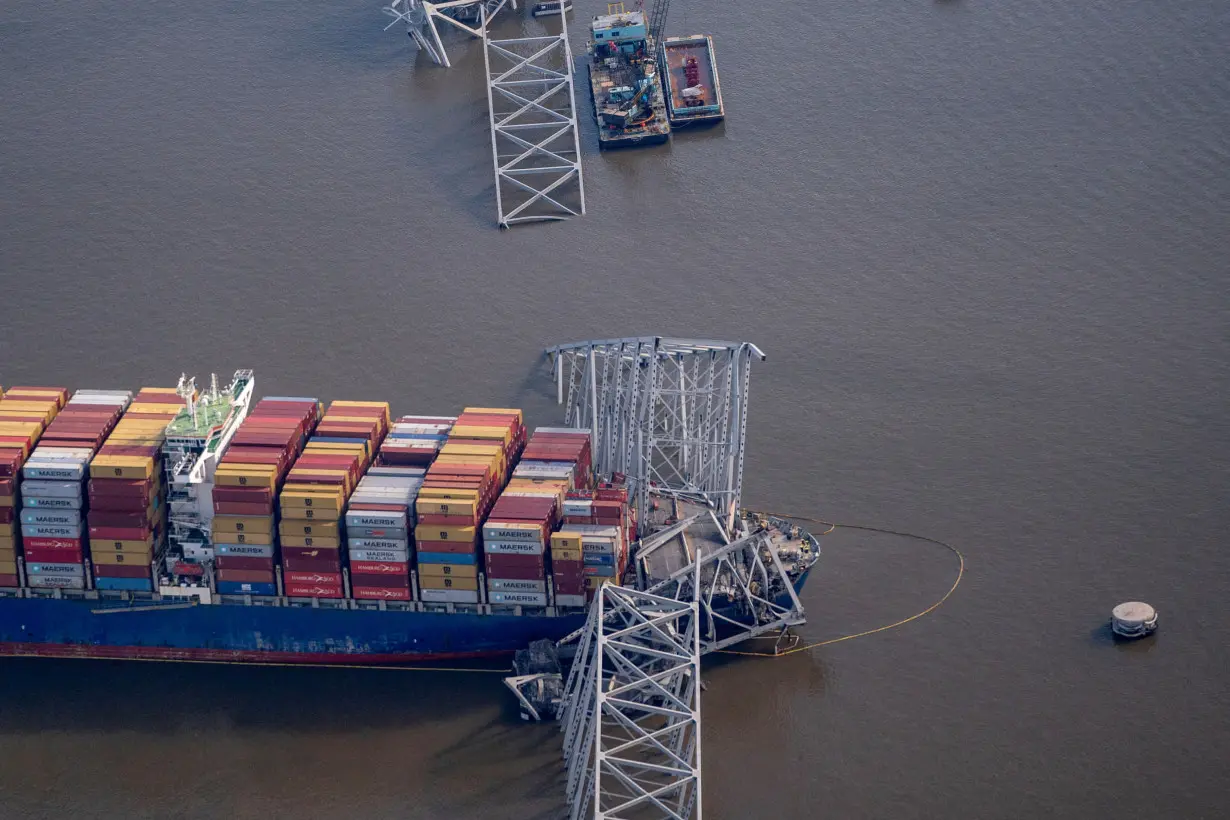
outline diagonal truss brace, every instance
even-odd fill
[[[566,687],[564,721],[570,819],[632,817],[681,819],[701,818],[700,702],[698,604],[607,584],[595,598]]]
[[[681,601],[699,600],[701,653],[706,654],[755,637],[806,623],[805,611],[769,532],[759,530],[724,546],[704,549],[696,558],[700,565],[683,567],[668,578],[650,587],[648,593]]]
[[[561,13],[561,32],[557,36],[494,40],[487,35],[487,25],[482,26],[499,227],[505,228],[524,222],[564,219],[585,213],[583,174],[580,157],[579,132],[575,104],[572,55],[566,31],[566,16]]]
[[[461,30],[476,38],[484,38],[487,23],[508,5],[516,9],[518,0],[450,0],[440,3],[433,3],[426,0],[392,0],[391,4],[382,8],[383,13],[395,19],[384,28],[388,30],[399,22],[405,22],[410,38],[430,56],[437,65],[452,67],[443,43],[437,23],[442,22]],[[458,19],[460,13],[472,11],[478,9],[479,28],[475,28]]]

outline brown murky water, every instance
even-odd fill
[[[525,406],[534,424],[558,422],[539,352],[554,341],[652,332],[755,340],[770,356],[755,375],[746,477],[747,503],[933,534],[967,550],[968,577],[939,612],[895,631],[772,662],[724,659],[708,664],[704,714],[705,804],[709,818],[1223,817],[1230,802],[1227,631],[1230,338],[1230,20],[1225,2],[918,2],[902,4],[673,4],[670,32],[715,34],[730,121],[657,150],[600,156],[586,124],[588,217],[563,224],[496,232],[480,47],[458,41],[451,73],[414,59],[403,33],[382,33],[378,4],[173,2],[153,6],[87,1],[64,8],[11,0],[0,20],[0,382],[133,387],[250,365],[261,393],[389,399],[398,412],[446,413],[468,403]],[[558,733],[518,724],[497,679],[478,676],[20,660],[0,663],[0,817],[548,818],[559,809]],[[810,637],[827,638],[894,620],[929,605],[952,582],[953,558],[939,548],[838,530],[806,592]],[[1114,646],[1102,629],[1112,605],[1136,597],[1160,608],[1163,629],[1148,645]],[[577,3],[574,48],[595,7]]]

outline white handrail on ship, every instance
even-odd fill
[[[247,381],[239,396],[234,397],[231,411],[218,437],[218,446],[211,451],[207,442],[205,450],[192,468],[188,478],[188,484],[198,484],[211,481],[218,462],[249,411],[254,388],[254,377],[251,371],[237,371],[231,383],[226,389],[233,392],[235,382],[246,377]]]

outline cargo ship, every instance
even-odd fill
[[[707,35],[693,35],[684,37],[668,37],[663,39],[660,52],[660,63],[666,89],[666,103],[671,126],[677,128],[700,123],[716,123],[724,118],[724,107],[712,38]]]
[[[581,627],[596,589],[633,578],[638,517],[626,488],[594,475],[587,429],[525,426],[520,409],[466,407],[457,417],[393,416],[385,402],[337,401],[328,406],[310,397],[266,397],[255,403],[253,372],[241,369],[227,386],[199,392],[192,381],[137,392],[24,388],[0,391],[0,655],[376,665],[506,656],[538,639],[560,639]],[[805,540],[790,560],[790,583],[801,589],[816,558]]]
[[[591,38],[587,45],[589,75],[600,149],[660,144],[669,141],[671,128],[655,55],[655,46],[643,11],[626,12],[623,3],[608,4],[608,13],[594,17],[591,24]]]

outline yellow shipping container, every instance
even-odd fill
[[[15,539],[10,536],[0,536],[0,550],[11,550],[16,548]]]
[[[553,544],[550,549],[550,553],[553,560],[568,561],[582,561],[583,557],[581,549],[573,549],[557,547]]]
[[[15,531],[15,523],[0,523],[0,538],[7,539],[11,539]]]
[[[153,555],[152,549],[143,553],[125,552],[96,551],[92,549],[92,560],[97,565],[147,565],[152,561]]]
[[[213,520],[213,531],[218,532],[272,533],[273,517],[268,515],[258,516],[216,515]]]
[[[97,456],[90,463],[90,477],[95,478],[119,478],[133,480],[151,478],[154,472],[154,459],[150,457],[108,456]]]
[[[101,551],[122,552],[147,552],[153,548],[153,536],[143,540],[90,540],[91,552]]]
[[[496,441],[506,445],[511,441],[512,433],[510,429],[497,427],[454,426],[449,433],[449,438],[479,439]]]
[[[312,547],[336,550],[340,548],[340,539],[335,537],[315,536],[298,536],[284,535],[280,537],[281,546],[286,547]]]
[[[309,521],[324,520],[336,522],[340,517],[340,512],[336,509],[329,509],[318,507],[284,507],[281,512],[283,520]]]
[[[274,537],[272,533],[241,532],[220,532],[215,536],[214,540],[219,543],[245,544],[269,546],[274,543]]]
[[[288,536],[297,536],[301,537],[312,536],[335,538],[339,538],[339,523],[335,520],[317,520],[313,521],[299,520],[284,520],[279,523],[279,532],[283,539]]]
[[[472,519],[477,515],[477,508],[478,504],[476,500],[459,500],[428,498],[418,498],[415,503],[415,511],[421,515],[438,515],[468,517]]]
[[[447,589],[477,591],[478,587],[477,578],[434,576],[420,576],[420,586],[425,589]]]
[[[450,564],[420,563],[418,569],[421,577],[438,577],[471,578],[477,579],[478,573],[478,567],[474,565]]]
[[[585,584],[587,589],[596,589],[605,584],[612,584],[616,582],[615,576],[597,576],[587,575],[585,578]]]
[[[15,560],[11,559],[7,560],[0,558],[0,574],[5,574],[12,575],[17,574],[17,565]]]
[[[15,497],[7,495],[0,495],[0,507],[10,507],[15,506]]]
[[[277,466],[271,465],[220,465],[215,474],[215,483],[220,486],[239,487],[274,487],[277,480]]]
[[[478,490],[458,488],[423,487],[419,489],[418,498],[470,499],[477,499],[479,495]]]
[[[419,524],[415,529],[415,535],[416,541],[451,541],[461,543],[474,543],[478,531],[475,526],[445,525],[431,525]]]
[[[300,508],[314,509],[323,512],[340,513],[344,505],[344,495],[339,487],[337,492],[307,490],[299,489],[302,485],[298,485],[295,489],[283,490],[279,497],[280,505],[284,512],[289,509]]]
[[[142,415],[164,415],[169,413],[173,413],[177,414],[185,406],[180,404],[147,403],[131,404],[125,413],[141,416]]]
[[[565,530],[551,534],[550,543],[551,549],[553,553],[556,548],[581,550],[581,546],[582,533],[572,532]]]

